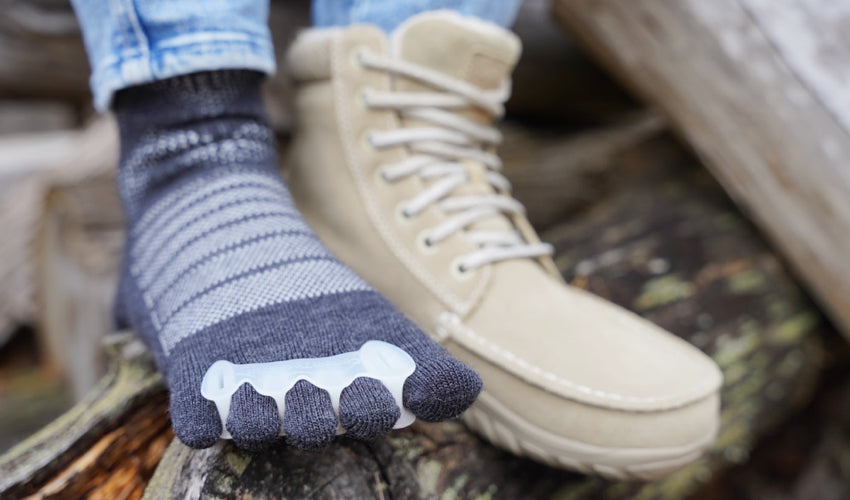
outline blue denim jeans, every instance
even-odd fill
[[[221,69],[250,69],[270,74],[275,71],[275,61],[268,23],[269,0],[71,0],[81,25],[92,71],[90,83],[97,109],[102,111],[108,108],[113,93],[122,88],[194,72]],[[342,26],[355,23],[371,23],[389,31],[412,15],[429,10],[451,9],[508,27],[513,22],[521,0],[313,0],[313,19],[316,26]]]

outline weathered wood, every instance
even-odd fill
[[[0,240],[0,253],[4,258],[0,260],[0,307],[0,345],[2,345],[16,324],[30,321],[35,313],[31,254],[29,245],[36,230],[44,187],[37,178],[38,173],[55,166],[74,150],[78,134],[71,132],[63,131],[39,134],[7,136],[0,139],[0,234],[5,235]]]
[[[164,407],[165,393],[147,355],[137,342],[128,340],[118,338],[114,348],[113,368],[82,402],[38,433],[22,442],[0,457],[0,498],[91,498],[138,498],[171,437],[171,433]]]
[[[569,281],[642,314],[711,354],[724,372],[721,432],[712,452],[701,463],[640,491],[641,498],[680,498],[697,490],[696,486],[727,465],[746,462],[758,438],[784,420],[809,398],[823,356],[815,332],[830,329],[785,271],[777,256],[755,235],[755,230],[733,207],[709,175],[694,164],[678,146],[662,139],[653,148],[642,148],[623,158],[618,187],[585,213],[542,235],[556,245],[556,263]],[[618,490],[613,487],[607,492],[616,499]]]
[[[112,174],[108,173],[83,182],[54,186],[47,193],[36,243],[37,259],[38,321],[39,331],[45,351],[56,368],[67,377],[74,398],[80,400],[104,373],[106,365],[101,342],[114,329],[111,310],[117,283],[116,270],[124,238],[123,221]]]
[[[850,42],[843,32],[850,19],[850,4],[828,0],[778,1],[752,0],[650,0],[639,2],[623,0],[555,0],[555,12],[559,19],[625,82],[665,114],[701,156],[741,206],[745,208],[785,254],[844,333],[850,336],[850,267],[845,264],[850,251],[850,171],[845,167],[850,154],[850,100],[846,92],[850,74]]]
[[[223,442],[208,450],[194,451],[175,441],[168,447],[147,487],[147,498],[251,497],[256,498],[508,498],[683,498],[729,464],[745,461],[757,439],[809,397],[821,357],[817,332],[827,328],[750,225],[739,216],[718,187],[686,154],[668,139],[659,139],[614,154],[597,201],[543,234],[558,247],[557,263],[570,281],[641,312],[712,354],[725,371],[723,430],[715,450],[702,461],[662,481],[649,484],[615,483],[571,474],[511,456],[484,443],[458,423],[418,424],[370,444],[342,438],[322,454],[296,452],[281,444],[264,453],[250,454]],[[58,491],[59,486],[78,494],[103,477],[106,458],[88,461],[88,457],[110,457],[115,471],[124,471],[128,463],[150,463],[134,457],[132,440],[119,441],[115,436],[145,435],[144,443],[161,443],[168,430],[151,431],[150,420],[130,420],[131,415],[160,415],[165,422],[165,400],[152,389],[151,366],[129,363],[118,371],[122,389],[115,389],[115,374],[98,386],[94,396],[63,422],[102,422],[81,426],[92,431],[58,431],[58,422],[0,460],[0,481],[0,497]],[[131,474],[110,474],[112,491],[122,491],[121,478],[130,477],[127,490],[137,493],[149,470],[141,467]],[[58,451],[46,451],[45,444],[57,439]],[[104,402],[96,394],[119,394]]]
[[[804,410],[771,434],[753,454],[749,461],[717,475],[693,500],[737,499],[742,500],[763,500],[768,498],[797,500],[850,498],[850,470],[846,465],[846,458],[850,452],[850,362],[850,347],[845,339],[836,334],[826,337],[828,353],[824,363],[828,368],[823,375],[814,399]]]
[[[35,316],[35,282],[33,242],[39,231],[39,222],[42,217],[46,192],[54,185],[73,184],[91,176],[99,175],[114,168],[118,153],[117,138],[113,122],[106,116],[92,122],[82,131],[58,131],[28,134],[17,134],[0,137],[0,232],[3,236],[0,240],[0,284],[0,345],[16,323],[31,322]]]
[[[73,403],[59,376],[49,369],[40,369],[39,364],[38,347],[34,333],[31,329],[18,328],[11,339],[0,348],[0,454],[47,425],[71,407]]]
[[[62,131],[0,137],[0,197],[0,247],[0,284],[0,342],[16,322],[31,322],[38,311],[52,318],[40,317],[46,338],[61,338],[63,342],[45,342],[59,369],[65,367],[62,359],[76,349],[69,349],[68,325],[76,321],[82,322],[80,335],[89,335],[106,330],[91,322],[84,324],[89,316],[72,318],[68,316],[74,309],[67,309],[67,302],[59,301],[53,308],[36,306],[40,295],[43,306],[45,296],[59,291],[49,280],[54,277],[53,270],[38,269],[37,257],[38,239],[52,238],[61,240],[66,231],[73,233],[73,226],[52,224],[57,217],[72,221],[79,211],[71,208],[71,203],[45,203],[52,188],[77,185],[92,177],[101,176],[114,169],[118,155],[117,135],[113,122],[107,117],[101,117],[80,131]],[[101,217],[114,217],[120,225],[120,210],[115,202],[109,202],[105,210],[91,210]],[[95,256],[87,250],[71,245],[77,249],[76,257],[92,262]],[[78,290],[91,294],[95,291],[86,287],[94,281],[69,283],[64,286],[83,286]],[[83,384],[76,383],[80,397],[95,381],[91,379]],[[83,193],[76,198],[79,206],[89,194]],[[102,241],[93,241],[90,246],[96,249],[102,248]],[[62,212],[45,213],[45,208],[50,206]],[[62,297],[74,297],[78,294],[64,293]],[[100,227],[96,221],[90,221],[91,227]],[[78,310],[97,306],[93,303]],[[53,245],[49,250],[64,248]],[[42,252],[49,249],[41,244]]]

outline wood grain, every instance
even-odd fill
[[[850,266],[845,265],[850,249],[850,175],[846,162],[850,155],[850,98],[846,92],[850,81],[850,42],[846,28],[850,22],[850,9],[845,2],[822,0],[720,0],[709,2],[698,0],[555,0],[555,13],[565,26],[625,82],[650,103],[662,111],[759,227],[775,242],[843,332],[850,336]]]

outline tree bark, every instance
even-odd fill
[[[707,2],[700,0],[555,0],[555,12],[560,21],[629,86],[664,113],[733,196],[784,253],[843,332],[850,336],[850,266],[845,265],[850,249],[850,174],[845,165],[850,154],[850,99],[846,91],[850,75],[850,43],[844,34],[850,15],[848,3],[825,0],[722,0]]]

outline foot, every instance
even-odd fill
[[[493,126],[509,93],[509,75],[521,49],[517,37],[497,26],[443,11],[414,16],[389,36],[370,25],[317,31],[298,38],[289,51],[289,65],[298,85],[295,99],[299,116],[291,175],[294,198],[327,246],[450,351],[479,372],[486,385],[480,399],[464,417],[469,425],[499,446],[555,466],[621,478],[653,478],[693,461],[712,442],[718,427],[720,372],[710,359],[680,339],[629,312],[563,283],[549,255],[551,248],[538,240],[500,171],[501,162],[493,152],[501,137]]]
[[[482,386],[477,375],[428,338],[373,289],[329,253],[302,219],[277,171],[273,135],[265,122],[260,95],[261,75],[244,71],[221,71],[195,74],[119,91],[114,107],[120,127],[122,153],[118,181],[128,223],[128,237],[119,294],[121,317],[135,329],[154,353],[170,390],[170,413],[177,437],[195,449],[211,446],[222,434],[222,424],[214,404],[200,395],[201,380],[211,364],[220,359],[242,364],[328,356],[356,350],[369,340],[382,340],[404,349],[416,361],[416,370],[404,383],[403,404],[421,420],[436,421],[456,417],[472,403]],[[317,448],[331,442],[340,426],[352,437],[371,440],[390,430],[401,413],[389,391],[376,379],[358,378],[342,392],[338,418],[327,392],[302,380],[285,395],[285,415],[281,416],[273,399],[260,394],[249,384],[242,385],[233,396],[225,425],[237,445],[249,449],[263,448],[284,433],[288,443],[299,448]]]

